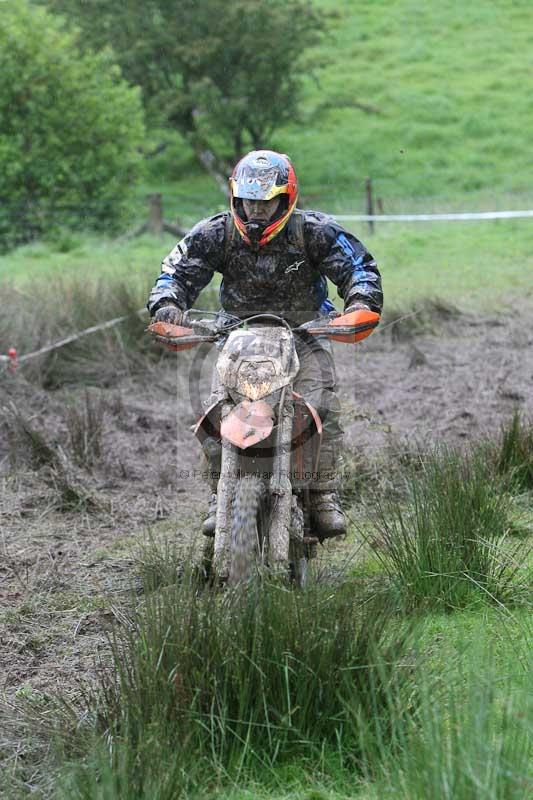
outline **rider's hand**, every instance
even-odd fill
[[[184,312],[173,303],[168,303],[157,309],[153,318],[153,322],[162,322],[177,325],[182,325],[183,322]]]
[[[345,307],[343,314],[347,314],[359,310],[365,310],[370,311],[370,307],[366,304],[361,302],[355,302]]]

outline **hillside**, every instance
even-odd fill
[[[332,61],[320,73],[319,83],[308,87],[307,102],[309,117],[304,136],[296,126],[283,136],[284,145],[301,161],[302,176],[314,192],[324,187],[328,195],[336,196],[332,184],[347,193],[359,177],[366,175],[374,177],[385,197],[449,196],[477,192],[524,192],[531,189],[527,168],[531,166],[529,135],[533,122],[533,100],[523,87],[532,70],[532,5],[526,0],[479,0],[471,5],[455,0],[421,3],[410,0],[364,0],[359,3],[322,1],[322,5],[336,12],[331,39],[324,42],[318,56]],[[353,105],[356,101],[376,108],[380,114],[365,114]],[[322,108],[321,114],[311,113],[312,108]]]
[[[462,208],[517,207],[532,201],[530,132],[533,128],[533,95],[523,89],[531,73],[533,58],[533,12],[529,0],[480,0],[472,5],[453,0],[421,4],[412,0],[363,0],[359,2],[314,0],[330,13],[330,30],[309,60],[316,72],[307,80],[301,118],[278,132],[267,145],[287,152],[293,158],[300,176],[305,203],[335,211],[362,210],[362,180],[370,175],[386,210],[428,208]],[[220,197],[210,181],[199,172],[182,142],[178,142],[154,163],[150,188],[170,179],[169,196],[173,210],[187,218],[220,205]],[[367,114],[360,105],[375,110]]]

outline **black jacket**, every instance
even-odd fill
[[[381,278],[374,259],[359,240],[340,226],[332,217],[313,211],[296,211],[286,226],[271,242],[256,251],[246,244],[236,230],[227,241],[227,219],[229,212],[224,212],[201,221],[183,238],[163,261],[162,272],[149,296],[148,309],[152,315],[165,302],[172,301],[181,309],[191,308],[203,287],[209,283],[215,272],[221,273],[220,301],[224,310],[239,317],[268,312],[282,316],[297,324],[313,319],[319,311],[326,313],[334,308],[328,298],[327,278],[335,285],[346,306],[356,301],[366,303],[372,310],[380,312],[382,305]]]

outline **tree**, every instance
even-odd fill
[[[139,149],[144,134],[143,111],[139,92],[124,81],[108,50],[97,55],[89,51],[81,53],[77,37],[66,30],[60,19],[25,0],[6,0],[0,6],[0,196],[0,246],[5,247],[25,241],[56,224],[84,224],[102,228],[115,224],[124,213],[140,163]]]
[[[93,47],[107,43],[111,45],[126,77],[142,88],[144,101],[154,123],[163,119],[183,134],[204,166],[226,170],[225,160],[235,161],[250,144],[253,148],[263,147],[276,127],[294,118],[302,82],[303,53],[316,42],[323,27],[324,16],[306,0],[204,0],[131,0],[117,4],[116,0],[47,0],[51,8],[66,14],[83,28],[85,40]]]

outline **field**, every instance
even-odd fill
[[[171,236],[105,239],[83,231],[51,231],[49,237],[0,256],[0,352],[16,345],[19,356],[107,319],[128,314],[126,322],[10,370],[0,361],[0,659],[3,679],[0,712],[0,794],[8,800],[175,800],[179,798],[237,800],[525,800],[533,794],[531,620],[533,500],[533,225],[523,221],[384,224],[347,223],[375,255],[385,280],[385,313],[379,329],[360,347],[335,346],[346,442],[341,493],[350,523],[347,539],[321,547],[306,591],[267,581],[233,597],[197,588],[194,572],[203,548],[199,528],[209,494],[201,475],[203,464],[190,430],[198,402],[207,395],[214,354],[172,356],[147,342],[142,309],[163,257],[175,243]],[[530,208],[533,197],[528,172],[533,104],[523,85],[532,61],[531,9],[525,0],[475,3],[319,2],[331,15],[331,29],[313,55],[300,118],[276,133],[271,145],[292,154],[301,179],[303,205],[337,213],[364,212],[363,181],[369,175],[386,212]],[[188,225],[226,205],[178,136],[168,136],[168,148],[148,165],[138,196],[138,220],[143,220],[145,193],[163,192],[166,216]],[[196,305],[214,307],[216,280]]]
[[[402,322],[393,311],[355,359],[350,347],[336,346],[347,445],[343,492],[351,523],[348,541],[323,548],[310,586],[287,612],[285,589],[265,585],[262,611],[241,630],[236,663],[219,662],[215,672],[226,687],[217,702],[225,703],[236,679],[244,695],[237,706],[211,708],[208,727],[199,707],[182,720],[169,710],[168,677],[181,669],[208,692],[212,674],[192,664],[180,666],[182,636],[192,637],[192,648],[207,647],[201,661],[218,658],[208,647],[214,630],[202,630],[203,602],[215,613],[214,598],[191,593],[187,579],[177,579],[184,565],[199,558],[198,528],[207,497],[198,450],[191,446],[190,358],[183,357],[179,366],[142,344],[144,322],[134,316],[118,337],[115,332],[73,346],[14,375],[4,372],[0,434],[2,445],[2,657],[5,691],[2,788],[5,796],[80,797],[291,797],[527,797],[532,776],[528,776],[530,617],[533,434],[528,420],[532,407],[531,306],[522,300],[511,315],[466,312],[426,299]],[[449,513],[463,502],[455,494],[471,486],[478,500],[464,496],[466,537],[479,535],[486,561],[457,581],[446,564],[446,548],[456,547],[456,521],[434,519],[433,542],[443,541],[438,568],[418,567],[411,553],[390,561],[384,542],[402,544],[399,529],[393,524],[398,506],[408,518],[417,486],[441,495]],[[27,349],[62,326],[77,328],[141,305],[142,286],[122,297],[117,284],[104,303],[96,303],[102,286],[74,282],[41,286],[39,310],[20,284],[17,303],[5,325],[27,339]],[[269,719],[247,697],[261,669],[275,685],[287,678],[285,652],[294,652],[288,703],[319,703],[311,720],[294,718],[294,735],[277,721],[276,696],[269,698]],[[341,678],[359,663],[365,677],[359,690],[348,685],[340,700],[327,694],[332,681],[320,672],[331,657],[328,647],[340,647]],[[277,640],[251,664],[237,660],[247,650],[252,629],[281,613]],[[322,609],[320,651],[298,654],[317,620],[311,609]],[[100,735],[113,729],[115,761],[111,772]],[[231,616],[214,617],[222,638],[236,636]],[[166,652],[160,683],[148,654]],[[206,395],[212,358],[201,369],[199,394]],[[492,467],[462,474],[469,456]],[[431,486],[431,465],[453,481]],[[108,670],[114,661],[121,677],[113,692]],[[58,293],[69,297],[68,309],[53,311]],[[352,706],[368,694],[379,709]],[[266,726],[267,738],[254,739],[254,725]],[[215,733],[223,724],[229,732],[225,746]],[[174,738],[190,725],[194,740]],[[153,698],[143,712],[139,705],[146,692]],[[487,307],[495,308],[497,295],[487,292]],[[368,659],[375,659],[377,674],[367,674]],[[168,640],[169,623],[183,633]],[[504,459],[503,429],[511,443]],[[169,769],[178,751],[181,770]],[[511,428],[515,411],[525,422]],[[439,687],[437,705],[427,702]],[[167,728],[169,712],[178,728]]]

